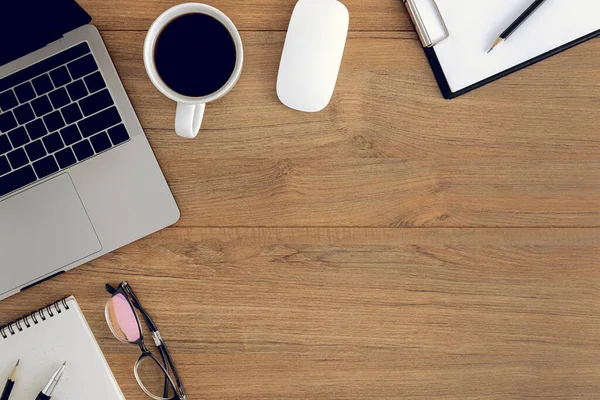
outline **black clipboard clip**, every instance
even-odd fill
[[[415,0],[403,0],[403,1],[414,24],[418,35],[423,47],[430,48],[442,42],[450,37],[448,29],[438,6],[436,0],[429,0],[432,2],[438,17],[441,22],[444,34],[441,38],[434,40],[432,39],[420,12]]]

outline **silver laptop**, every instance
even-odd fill
[[[91,25],[89,16],[73,0],[14,0],[14,5],[0,11],[0,134],[0,300],[107,253],[172,224],[179,219],[179,211],[97,29]],[[27,34],[22,34],[28,24],[33,25]]]

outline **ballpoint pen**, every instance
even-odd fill
[[[535,0],[503,33],[502,32],[488,51],[489,54],[496,46],[502,43],[512,35],[516,31],[517,31],[526,20],[545,3],[546,0]]]
[[[64,362],[60,368],[55,372],[50,380],[41,392],[40,392],[36,398],[36,400],[50,400],[52,395],[64,372],[66,368],[66,362]]]
[[[7,381],[6,385],[0,397],[0,400],[7,400],[9,399],[16,380],[17,373],[20,361],[21,360],[18,360],[10,376]]]

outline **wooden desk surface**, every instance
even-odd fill
[[[345,0],[351,14],[351,31],[334,100],[324,112],[309,115],[289,110],[279,103],[274,89],[286,27],[296,0],[213,0],[209,3],[225,11],[241,29],[247,57],[242,78],[231,94],[208,107],[203,131],[195,141],[180,139],[173,132],[175,105],[155,91],[144,71],[142,53],[143,37],[152,20],[176,0],[81,0],[95,19],[183,214],[176,225],[0,303],[0,324],[60,297],[75,294],[127,398],[145,400],[131,373],[139,350],[114,340],[104,322],[105,282],[129,281],[157,322],[174,355],[191,399],[393,399],[454,399],[600,399],[600,40],[595,40],[451,102],[442,98],[400,0]]]

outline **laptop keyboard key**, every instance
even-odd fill
[[[83,118],[83,116],[79,107],[76,102],[61,109],[61,112],[66,123],[69,124],[78,121]]]
[[[32,80],[33,85],[38,96],[40,96],[49,92],[54,89],[54,87],[52,83],[48,74],[44,74]]]
[[[53,109],[47,96],[43,96],[41,97],[36,99],[31,102],[32,105],[35,113],[37,117],[40,117],[52,111]]]
[[[108,130],[108,133],[110,137],[112,142],[115,146],[129,140],[129,135],[123,124],[114,127]]]
[[[77,161],[73,152],[71,148],[65,148],[55,154],[55,157],[61,169],[67,168],[68,167],[76,163]]]
[[[0,114],[0,132],[6,132],[14,128],[18,125],[16,120],[12,112],[8,111],[3,114]]]
[[[81,132],[84,137],[88,137],[96,133],[104,130],[121,122],[121,118],[116,108],[115,107],[111,107],[92,116],[79,122],[78,125]]]
[[[47,134],[48,132],[46,128],[46,127],[41,119],[38,119],[31,122],[25,126],[29,135],[29,137],[33,140],[39,139],[41,137]]]
[[[93,93],[106,87],[106,85],[102,76],[100,72],[98,71],[91,75],[87,76],[84,80],[87,87],[90,93]]]
[[[71,78],[67,69],[64,65],[50,72],[50,76],[55,87],[59,87],[64,85],[70,82]]]
[[[90,144],[90,143],[87,139],[73,145],[73,149],[75,153],[78,160],[81,161],[90,157],[94,154],[94,152],[91,145]]]
[[[77,129],[77,125],[70,125],[60,131],[61,136],[65,144],[68,146],[81,140],[82,138],[78,128]]]
[[[106,132],[102,132],[100,133],[95,135],[90,138],[90,140],[95,152],[98,153],[102,152],[110,148],[112,145],[108,136]]]
[[[7,135],[5,134],[1,135],[0,136],[0,155],[4,154],[11,150],[12,149],[12,145],[11,145]]]
[[[18,102],[16,97],[13,91],[11,89],[0,94],[0,110],[5,111],[6,111],[13,108],[18,105]]]
[[[0,197],[13,191],[23,187],[27,185],[36,181],[36,176],[31,166],[27,166],[23,168],[12,172],[6,175],[0,177]]]
[[[34,169],[39,179],[41,179],[54,173],[58,171],[59,169],[58,165],[52,155],[51,155],[33,163]]]
[[[21,146],[29,142],[30,142],[30,140],[24,127],[20,127],[18,128],[13,130],[8,133],[9,138],[14,148],[20,147]]]
[[[52,104],[55,109],[58,109],[70,103],[70,100],[66,90],[63,88],[59,88],[50,93],[49,94],[50,100]]]
[[[43,137],[43,142],[48,152],[49,153],[53,153],[65,147],[59,133],[57,132],[56,132],[44,138]]]
[[[83,82],[84,81],[80,79],[67,85],[66,87],[68,92],[70,96],[73,101],[76,101],[84,97],[88,94],[88,92]]]
[[[18,99],[21,104],[26,102],[36,97],[34,90],[30,82],[26,82],[14,88],[14,90]]]
[[[88,116],[106,108],[114,104],[111,96],[108,90],[107,89],[92,95],[80,101],[79,104],[84,115]]]
[[[34,119],[36,117],[35,116],[32,109],[30,104],[26,103],[18,107],[13,110],[15,116],[17,120],[20,125],[24,124]]]
[[[47,115],[43,118],[45,122],[49,132],[52,132],[61,128],[65,126],[65,123],[59,111],[55,111],[52,113]]]
[[[11,169],[10,165],[6,156],[0,156],[0,176],[6,174],[6,173],[11,171]]]
[[[7,154],[7,156],[13,169],[16,169],[21,167],[29,163],[29,161],[25,152],[22,147],[17,149]]]
[[[29,144],[25,146],[26,154],[27,152],[28,157],[31,161],[35,161],[45,156],[46,156],[47,153],[40,139],[36,141]]]
[[[67,66],[71,75],[73,79],[78,79],[96,70],[97,70],[97,66],[95,62],[94,57],[90,54],[85,56],[68,64]]]

